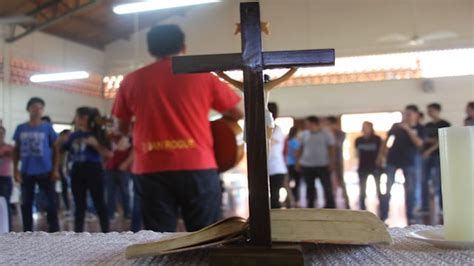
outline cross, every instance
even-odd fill
[[[269,52],[262,52],[259,3],[254,2],[240,4],[242,53],[214,55],[183,56],[172,58],[173,72],[178,73],[192,73],[243,69],[244,79],[245,123],[247,146],[247,164],[248,172],[250,227],[250,243],[255,246],[266,247],[271,247],[270,203],[269,198],[269,180],[267,171],[266,136],[266,129],[264,111],[264,96],[263,69],[334,65],[335,57],[334,49]]]

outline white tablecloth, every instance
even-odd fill
[[[0,235],[0,265],[99,265],[147,264],[151,263],[163,265],[207,265],[208,252],[203,250],[160,257],[153,257],[127,260],[124,256],[124,249],[131,244],[157,240],[168,234],[157,233],[149,231],[142,231],[134,234],[130,232],[124,233],[79,233],[63,232],[50,234],[42,232],[26,233],[11,233]],[[407,234],[412,231],[434,228],[425,226],[413,226],[403,229],[397,228],[389,230],[395,242],[392,246],[348,246],[326,245],[309,245],[304,247],[305,259],[305,264],[309,265],[316,264],[358,264],[362,265],[375,264],[437,264],[474,265],[474,250],[454,250],[440,249],[427,244],[406,238]]]

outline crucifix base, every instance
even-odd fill
[[[280,265],[284,266],[291,265],[304,266],[304,259],[301,245],[281,244],[273,244],[273,246],[268,248],[262,247],[255,247],[248,245],[239,245],[227,246],[219,248],[211,249],[209,259],[209,265],[214,266],[221,265],[232,266],[249,265],[247,266],[268,265],[278,266]]]

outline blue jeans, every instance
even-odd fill
[[[404,189],[405,187],[405,195],[406,215],[409,222],[414,218],[413,213],[414,208],[415,204],[416,182],[416,167],[415,165],[400,167],[393,165],[389,164],[386,166],[387,182],[387,187],[386,194],[382,196],[383,198],[381,206],[381,219],[385,221],[388,217],[389,209],[389,205],[391,196],[390,192],[395,180],[395,174],[397,169],[401,169],[405,178]]]
[[[218,221],[221,217],[221,191],[220,180],[216,169],[209,170],[179,171],[158,172],[156,173],[145,174],[138,176],[138,186],[140,197],[145,229],[160,232],[175,232],[179,208],[186,226],[187,231],[196,231]]]
[[[424,176],[422,184],[422,210],[429,211],[430,208],[429,203],[430,199],[429,182],[431,180],[435,190],[435,194],[439,199],[440,206],[442,209],[442,201],[441,184],[440,163],[440,159],[437,154],[426,158],[423,162],[423,168]]]
[[[8,216],[9,230],[11,230],[11,216],[10,203],[10,199],[12,192],[13,186],[12,182],[12,178],[9,176],[0,176],[0,196],[5,198],[7,205],[8,212]]]
[[[133,192],[134,190],[133,197],[133,204],[132,211],[131,226],[130,230],[133,232],[137,232],[141,230],[142,226],[142,214],[141,207],[140,196],[138,192],[138,186],[137,182],[138,182],[136,175],[132,175],[133,181]]]
[[[119,190],[122,204],[123,212],[123,217],[130,217],[130,195],[129,191],[130,175],[128,172],[107,170],[105,173],[107,199],[107,203],[108,213],[110,219],[114,218],[114,216],[116,209],[116,204],[117,200],[116,195],[116,191]]]
[[[50,179],[50,175],[48,172],[47,174],[37,175],[30,175],[22,174],[21,192],[22,198],[22,203],[21,207],[23,220],[23,227],[24,231],[33,231],[33,225],[32,210],[35,192],[35,187],[38,183],[39,188],[44,194],[47,200],[47,219],[49,227],[49,232],[54,232],[59,231],[59,227],[56,200],[56,195],[54,183]]]
[[[424,176],[424,174],[423,159],[421,154],[417,154],[415,158],[415,181],[415,196],[414,202],[415,200],[415,204],[414,208],[421,208],[422,198],[422,183]]]

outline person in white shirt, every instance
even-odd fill
[[[279,198],[279,192],[281,188],[286,188],[287,178],[287,173],[288,173],[284,157],[284,148],[285,138],[284,134],[282,130],[279,126],[275,125],[271,139],[270,147],[267,160],[268,160],[268,172],[270,181],[271,203],[271,208],[282,208]],[[268,109],[272,114],[274,119],[278,118],[278,107],[276,103],[270,102],[268,105]],[[291,191],[286,191],[289,193]]]

